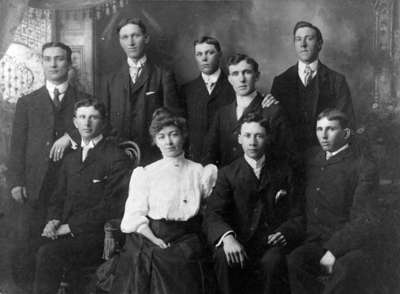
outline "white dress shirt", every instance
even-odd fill
[[[215,86],[221,74],[221,70],[219,67],[215,72],[209,75],[205,74],[206,73],[201,73],[202,78],[205,83],[209,94],[211,94],[211,93]]]
[[[81,143],[82,151],[82,163],[87,157],[87,155],[90,149],[92,149],[103,139],[103,135],[101,134],[96,137],[92,139],[87,143],[85,143],[82,139]]]
[[[130,58],[128,56],[127,61],[129,68],[129,72],[133,83],[136,83],[137,79],[140,75],[143,69],[145,62],[146,64],[147,58],[145,54],[142,58],[141,58],[136,62]]]
[[[237,106],[236,110],[236,114],[237,120],[239,120],[243,114],[244,110],[247,108],[257,95],[257,91],[255,91],[250,94],[246,96],[241,96],[237,95],[236,98]]]
[[[164,158],[153,163],[145,167],[139,167],[134,170],[131,177],[129,188],[129,195],[125,205],[125,210],[121,225],[121,229],[123,233],[139,232],[148,225],[149,221],[148,217],[158,220],[163,219],[181,221],[185,221],[196,215],[199,211],[202,198],[208,197],[211,192],[216,180],[217,174],[217,168],[213,165],[208,165],[204,167],[200,164],[186,159],[183,154],[175,158]]]
[[[298,74],[304,86],[305,84],[306,86],[305,77],[305,69],[307,65],[307,64],[299,60],[298,63]],[[312,73],[312,77],[313,79],[316,75],[318,70],[318,59],[313,62],[309,64],[308,65],[311,69],[313,71]]]
[[[326,154],[326,159],[328,160],[339,153],[345,150],[349,147],[349,144],[345,144],[345,145],[333,152],[331,152],[327,151]]]
[[[55,88],[57,88],[60,94],[59,97],[60,102],[61,102],[68,88],[69,83],[66,81],[60,84],[56,85],[49,81],[46,81],[46,88],[49,93],[51,99],[54,100],[54,92]]]

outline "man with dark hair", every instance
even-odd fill
[[[290,254],[288,258],[289,275],[292,294],[302,293],[306,294],[321,293],[327,294],[376,293],[373,289],[367,290],[375,280],[371,274],[374,264],[371,253],[372,242],[377,232],[377,219],[374,212],[377,206],[376,196],[378,184],[378,175],[375,162],[354,150],[353,146],[349,142],[350,134],[349,121],[346,114],[336,109],[326,109],[318,116],[316,126],[316,133],[320,146],[317,150],[311,150],[307,159],[305,201],[306,236],[304,243]],[[329,276],[323,284],[321,278],[324,274]]]
[[[205,139],[204,144],[204,154],[203,163],[214,163],[219,166],[223,166],[229,164],[235,159],[241,156],[243,152],[236,139],[238,126],[241,118],[250,112],[256,112],[261,114],[268,122],[268,126],[271,132],[269,143],[270,151],[276,155],[287,157],[290,150],[293,146],[291,141],[292,137],[291,132],[288,126],[288,122],[279,104],[274,104],[271,106],[263,109],[261,105],[263,98],[256,90],[256,83],[260,74],[257,62],[252,58],[243,54],[235,54],[229,58],[227,64],[229,72],[228,79],[235,92],[236,98],[233,102],[218,109]]]
[[[106,106],[110,122],[116,136],[122,139],[134,140],[139,146],[142,152],[142,157],[141,164],[145,165],[157,159],[161,156],[156,147],[152,146],[150,137],[147,132],[154,110],[160,107],[164,106],[176,112],[181,111],[174,77],[172,73],[159,66],[152,63],[146,56],[146,50],[150,41],[150,37],[144,24],[141,19],[124,19],[117,25],[117,33],[119,37],[120,44],[127,57],[127,62],[116,72],[109,75],[103,84],[102,99]]]
[[[208,36],[204,36],[194,42],[194,53],[197,64],[201,74],[195,79],[183,85],[181,91],[181,98],[183,102],[186,114],[189,130],[189,156],[195,161],[200,161],[203,157],[203,148],[204,138],[209,129],[216,112],[220,107],[233,102],[235,95],[231,85],[228,81],[226,76],[222,71],[220,65],[222,54],[221,47],[217,39]]]
[[[89,95],[78,91],[68,83],[68,71],[71,66],[71,48],[64,44],[59,42],[52,42],[42,45],[42,64],[46,81],[43,87],[19,99],[17,103],[12,132],[8,176],[7,180],[11,190],[11,195],[17,204],[17,210],[14,215],[19,216],[15,225],[15,229],[19,237],[20,244],[16,253],[14,273],[17,279],[24,283],[29,280],[29,272],[23,273],[22,265],[34,251],[35,238],[40,237],[40,232],[45,220],[48,198],[53,192],[60,163],[59,161],[71,143],[71,135],[75,130],[72,121],[74,103],[79,99],[87,97]]]
[[[44,227],[42,234],[44,244],[40,248],[37,255],[34,287],[33,294],[56,294],[64,269],[77,269],[84,264],[89,265],[101,259],[104,237],[104,223],[109,219],[121,216],[120,205],[123,201],[128,189],[129,173],[129,160],[127,156],[117,145],[115,141],[109,138],[103,138],[103,129],[106,109],[104,105],[93,99],[86,99],[75,103],[73,123],[78,130],[82,139],[80,147],[65,156],[62,164],[55,191],[50,199],[47,223]]]
[[[222,294],[248,293],[288,294],[287,276],[285,254],[297,243],[302,231],[297,222],[300,214],[298,194],[292,183],[292,175],[291,170],[285,161],[278,160],[269,153],[268,142],[270,134],[270,122],[258,113],[246,113],[241,121],[240,132],[237,138],[244,154],[228,165],[219,170],[216,186],[207,201],[204,223],[207,236],[214,249],[215,269],[220,290]],[[256,273],[259,273],[258,279],[254,280]],[[260,289],[254,286],[259,283]]]
[[[300,21],[295,26],[293,32],[293,37],[294,45],[298,58],[298,63],[285,71],[285,72],[274,78],[271,90],[272,95],[278,100],[287,113],[295,135],[295,139],[300,152],[304,152],[308,147],[318,145],[314,130],[317,114],[326,108],[336,108],[344,112],[349,118],[352,128],[355,123],[354,112],[349,88],[344,76],[330,69],[319,61],[319,53],[322,47],[323,41],[321,32],[317,27],[308,22]]]

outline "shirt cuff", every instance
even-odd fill
[[[234,231],[232,230],[228,230],[230,231],[225,232],[221,237],[216,245],[216,247],[218,247],[222,244],[223,240],[226,236],[230,234],[234,234]]]

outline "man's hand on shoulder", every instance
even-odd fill
[[[57,140],[56,140],[51,148],[49,156],[49,158],[55,162],[61,160],[63,157],[65,151],[70,145],[71,147],[71,139],[70,137],[67,133],[65,134]]]
[[[268,108],[275,104],[278,104],[279,102],[273,95],[269,93],[270,94],[266,94],[261,104],[262,106],[262,108]]]
[[[244,266],[244,263],[247,258],[247,255],[243,246],[236,239],[233,235],[234,234],[229,234],[223,238],[223,249],[229,266],[232,266],[240,264],[241,268],[245,267]]]
[[[25,186],[16,186],[11,189],[11,195],[13,199],[19,203],[23,204],[27,199],[28,197]]]
[[[270,234],[267,239],[267,243],[272,246],[280,246],[285,247],[287,244],[287,242],[284,235],[280,232],[276,232],[278,233]]]
[[[328,274],[332,274],[334,265],[336,260],[335,256],[328,250],[321,259],[320,262],[320,264],[323,268]]]
[[[66,235],[71,233],[71,230],[68,224],[63,224],[59,226],[56,232],[57,236],[59,236]]]

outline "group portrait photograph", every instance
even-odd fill
[[[400,119],[400,0],[0,0],[0,294],[400,294]]]

